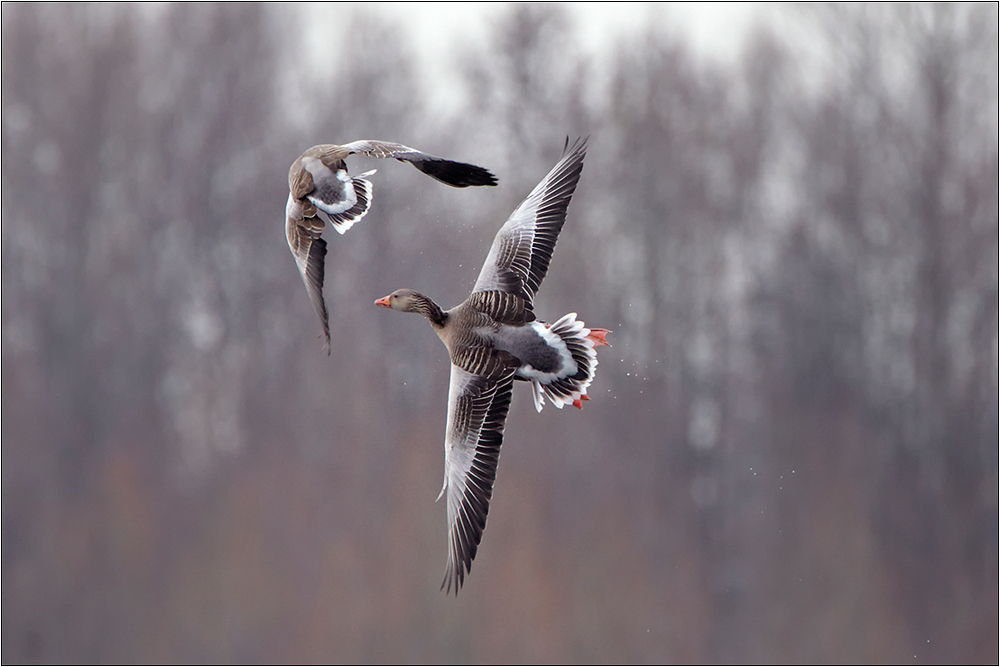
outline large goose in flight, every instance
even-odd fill
[[[374,302],[383,307],[425,315],[449,351],[451,366],[445,449],[445,475],[442,495],[446,493],[449,530],[448,564],[442,587],[458,592],[476,554],[485,527],[514,379],[530,381],[536,410],[541,410],[546,397],[559,409],[568,403],[581,408],[597,365],[595,347],[606,344],[606,329],[588,328],[572,312],[549,324],[536,320],[532,301],[547,271],[556,240],[565,221],[568,206],[582,172],[587,141],[579,140],[570,148],[568,142],[562,158],[511,215],[496,236],[471,295],[461,304],[445,312],[427,296],[408,289],[400,289]]]
[[[317,145],[304,152],[291,166],[288,178],[290,191],[286,206],[286,237],[314,307],[321,320],[328,353],[330,346],[328,314],[322,292],[326,243],[320,236],[327,221],[342,235],[368,212],[372,196],[372,183],[365,178],[376,171],[369,171],[352,178],[348,174],[345,158],[356,153],[375,158],[393,158],[413,164],[416,168],[440,182],[456,187],[496,185],[498,180],[488,170],[474,165],[448,160],[427,154],[397,143],[369,140],[362,140],[343,145]]]

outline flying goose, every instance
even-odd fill
[[[365,178],[376,172],[372,170],[349,178],[345,159],[356,152],[375,158],[392,158],[410,163],[422,172],[443,183],[456,187],[496,185],[498,180],[487,170],[477,166],[436,157],[397,143],[369,140],[362,140],[343,145],[324,144],[311,147],[295,160],[290,169],[288,178],[290,191],[286,206],[286,236],[313,305],[321,320],[329,355],[330,339],[327,309],[322,295],[326,243],[320,236],[325,224],[324,218],[342,235],[368,212],[372,197],[372,183]]]
[[[375,305],[425,315],[448,349],[451,363],[446,434],[444,484],[439,498],[447,492],[449,535],[448,565],[442,587],[457,594],[475,556],[485,527],[514,379],[530,381],[535,408],[541,412],[546,397],[559,409],[568,403],[581,408],[597,365],[595,347],[606,344],[607,329],[588,328],[571,312],[550,325],[535,319],[532,301],[546,273],[570,201],[582,172],[587,141],[578,139],[571,148],[567,139],[562,158],[517,208],[497,234],[471,295],[461,304],[445,312],[425,295],[404,288],[375,301]]]

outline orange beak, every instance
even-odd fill
[[[391,308],[389,301],[389,295],[376,300],[374,303],[375,305],[382,306],[387,308]]]

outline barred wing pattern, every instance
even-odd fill
[[[547,272],[556,241],[565,221],[569,203],[581,175],[586,148],[586,139],[578,139],[570,148],[568,138],[563,157],[512,214],[497,234],[472,293],[498,290],[519,296],[530,304]]]
[[[448,406],[444,486],[441,493],[447,495],[447,510],[449,530],[448,564],[442,587],[457,594],[476,554],[486,523],[503,435],[504,425],[511,399],[514,369],[505,372],[497,378],[490,378],[468,372],[453,364],[451,370]]]

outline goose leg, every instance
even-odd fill
[[[589,333],[586,337],[594,342],[596,347],[604,345],[605,346],[610,346],[606,339],[606,335],[611,332],[610,330],[599,328],[591,328]]]

